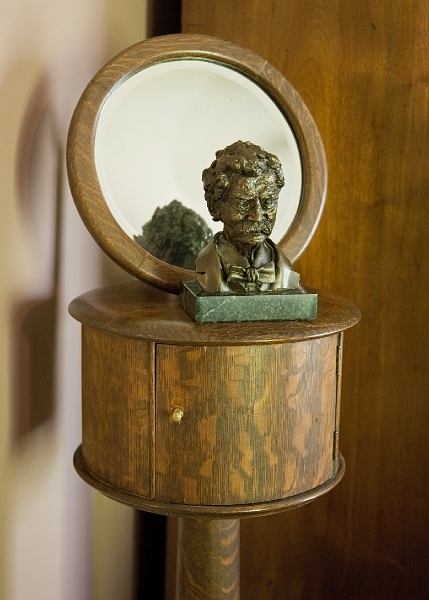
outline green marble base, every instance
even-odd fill
[[[255,321],[311,320],[317,317],[317,294],[298,290],[285,290],[277,292],[270,292],[239,294],[208,294],[203,291],[196,280],[184,282],[180,296],[180,302],[185,311],[198,323]]]

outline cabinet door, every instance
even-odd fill
[[[175,503],[208,505],[254,503],[290,497],[322,484],[334,475],[333,448],[333,434],[335,427],[336,382],[336,336],[291,344],[209,347],[156,345],[156,500]],[[184,413],[179,423],[173,419],[174,409],[181,409]]]

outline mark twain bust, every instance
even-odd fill
[[[269,238],[276,218],[279,193],[284,184],[284,178],[280,162],[276,156],[267,152],[260,147],[250,142],[237,141],[224,149],[216,152],[216,158],[209,168],[205,169],[202,176],[208,209],[214,221],[222,221],[224,225],[223,231],[216,234],[210,242],[199,254],[196,261],[196,271],[202,274],[197,279],[201,288],[208,293],[280,291],[299,287],[299,274],[293,271],[290,262],[280,249]]]

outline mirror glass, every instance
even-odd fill
[[[202,171],[214,161],[216,151],[238,140],[250,141],[278,156],[282,164],[286,183],[280,195],[277,219],[271,238],[277,243],[287,232],[298,210],[302,186],[302,170],[298,145],[284,115],[270,97],[255,83],[244,75],[224,65],[199,59],[183,59],[158,63],[140,71],[117,84],[106,98],[96,125],[94,153],[96,170],[102,192],[112,214],[125,233],[133,239],[142,233],[142,226],[150,220],[156,208],[165,206],[175,199],[200,214],[213,232],[220,230],[223,224],[213,222],[206,208],[201,177]]]

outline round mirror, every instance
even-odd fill
[[[201,176],[203,169],[210,165],[217,151],[237,140],[251,141],[277,155],[282,163],[286,183],[280,196],[276,224],[272,236],[277,244],[291,225],[299,207],[302,184],[301,162],[296,140],[290,127],[277,105],[260,87],[241,73],[213,62],[187,59],[160,63],[135,74],[113,90],[103,105],[96,125],[94,151],[96,170],[102,192],[112,214],[124,231],[132,238],[141,234],[142,225],[149,221],[157,207],[162,207],[175,199],[200,214],[213,228],[220,229],[222,224],[212,223],[204,198]]]
[[[74,199],[84,221],[99,244],[120,265],[134,275],[155,286],[177,293],[181,281],[195,277],[194,273],[159,260],[137,243],[143,226],[150,221],[156,209],[164,207],[176,200],[202,217],[214,233],[222,224],[212,222],[205,204],[201,173],[214,160],[216,151],[238,140],[250,141],[278,156],[282,164],[286,183],[280,195],[276,224],[271,237],[293,262],[307,245],[318,222],[325,198],[326,172],[324,153],[317,128],[299,96],[282,75],[258,56],[233,44],[203,36],[176,35],[150,39],[130,48],[108,63],[91,81],[76,108],[69,134],[68,153],[69,178]]]

